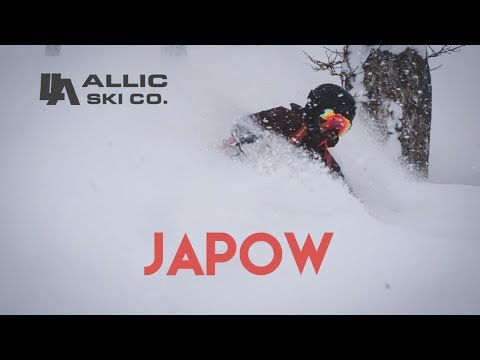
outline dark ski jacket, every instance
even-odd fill
[[[330,170],[332,174],[344,178],[343,174],[340,167],[328,150],[328,147],[334,147],[338,141],[334,142],[320,132],[318,125],[307,119],[305,115],[304,110],[299,104],[291,103],[291,110],[284,107],[279,107],[248,115],[252,119],[264,128],[275,132],[283,136],[293,143],[304,148],[310,152],[314,158],[320,158]]]

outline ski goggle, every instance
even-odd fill
[[[351,122],[346,118],[340,114],[335,114],[332,109],[326,109],[322,115],[319,116],[325,121],[321,121],[321,125],[324,129],[329,130],[335,129],[338,130],[338,136],[341,137],[349,130],[351,126]]]

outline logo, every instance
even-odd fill
[[[40,100],[47,100],[47,105],[56,105],[59,100],[65,100],[65,94],[63,91],[65,90],[69,99],[71,105],[80,105],[78,98],[72,83],[71,79],[62,79],[61,74],[56,73],[52,74],[41,74],[41,79]]]
[[[192,270],[196,276],[211,275],[216,275],[216,264],[230,261],[235,255],[237,251],[237,245],[235,239],[227,233],[209,232],[206,236],[206,263],[203,269],[187,234],[185,233],[166,273],[168,275],[177,275],[178,270]],[[239,251],[240,263],[247,271],[255,275],[268,275],[277,269],[281,265],[283,254],[282,245],[275,237],[268,233],[254,233],[246,238],[240,246]],[[309,233],[302,247],[293,232],[285,232],[284,234],[290,250],[300,274],[302,274],[308,261],[310,261],[316,274],[318,274],[334,232],[326,232],[322,237],[318,246],[316,246]],[[144,267],[144,275],[151,275],[159,271],[162,266],[164,258],[163,245],[163,232],[155,232],[154,237],[154,259],[151,265]],[[252,262],[249,254],[251,246],[260,242],[264,242],[273,249],[273,259],[267,265],[257,265]],[[226,247],[226,251],[217,253],[217,243],[223,243]]]
[[[90,74],[83,83],[82,88],[88,88],[89,89],[93,87],[99,89],[95,92],[91,92],[79,95],[85,95],[82,102],[91,105],[120,105],[127,102],[133,105],[148,104],[155,105],[168,103],[157,91],[149,92],[145,90],[163,88],[167,86],[167,76],[163,74],[155,74],[147,75],[143,74],[132,80],[129,76],[125,74],[115,80],[113,75],[109,74],[104,77],[94,74]],[[56,105],[59,100],[65,100],[65,92],[67,95],[71,105],[81,105],[71,79],[67,78],[62,78],[60,73],[54,73],[52,74],[41,74],[41,79],[40,100],[46,100],[48,105]],[[131,89],[126,94],[124,89]],[[112,92],[114,88],[116,92]]]

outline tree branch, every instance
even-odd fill
[[[436,51],[432,46],[428,45],[428,49],[430,50],[430,54],[427,54],[427,59],[437,57],[444,54],[451,54],[460,51],[461,48],[465,46],[466,45],[443,45],[440,49]]]
[[[317,60],[312,58],[309,54],[304,51],[303,52],[314,65],[311,67],[316,71],[329,71],[330,75],[340,77],[343,86],[347,78],[357,74],[356,71],[359,68],[357,67],[353,70],[348,60],[348,50],[346,45],[341,51],[331,49],[325,46],[322,46],[325,50],[326,61]],[[347,70],[346,71],[344,65],[346,65]]]
[[[441,67],[443,64],[440,64],[440,65],[434,68],[430,69],[430,71],[433,71]]]
[[[331,75],[340,77],[343,87],[346,81],[349,77],[353,77],[361,73],[372,55],[381,49],[382,45],[375,46],[371,48],[368,57],[353,70],[349,60],[348,47],[346,44],[341,51],[331,49],[325,46],[322,46],[325,52],[326,61],[317,60],[313,58],[307,53],[304,50],[303,52],[313,64],[312,69],[316,71],[328,71]],[[446,54],[451,54],[457,52],[466,45],[443,45],[439,50],[435,50],[431,45],[427,45],[427,59],[437,57]],[[432,71],[438,69],[441,65],[429,70]]]

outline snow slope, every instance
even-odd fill
[[[63,47],[61,57],[46,57],[43,47],[1,47],[0,166],[2,170],[0,181],[0,313],[330,313],[480,313],[478,217],[480,206],[480,186],[419,183],[405,177],[400,169],[378,148],[359,118],[333,152],[361,201],[349,194],[340,182],[332,180],[321,167],[312,164],[286,144],[252,162],[233,161],[220,152],[217,144],[228,134],[233,117],[292,102],[304,105],[308,91],[323,82],[337,82],[327,75],[312,72],[301,50],[318,57],[323,52],[315,46],[260,46],[189,47],[185,56],[174,56],[161,47]],[[168,74],[169,84],[162,93],[169,104],[156,106],[113,105],[73,107],[64,102],[49,107],[38,100],[41,72],[58,72],[79,82],[89,74]],[[176,277],[164,275],[183,234],[187,232],[203,266],[205,257],[205,232],[228,232],[239,242],[253,232],[270,232],[285,246],[282,265],[270,276],[254,276],[243,269],[238,258],[217,266],[217,276],[196,276],[190,271],[180,271]],[[318,276],[309,264],[300,276],[282,234],[290,230],[303,240],[308,232],[318,242],[325,231],[335,232]],[[143,267],[152,263],[153,232],[165,232],[165,263],[157,275],[143,276]],[[272,257],[268,246],[259,245],[252,248],[252,261],[264,265]]]

